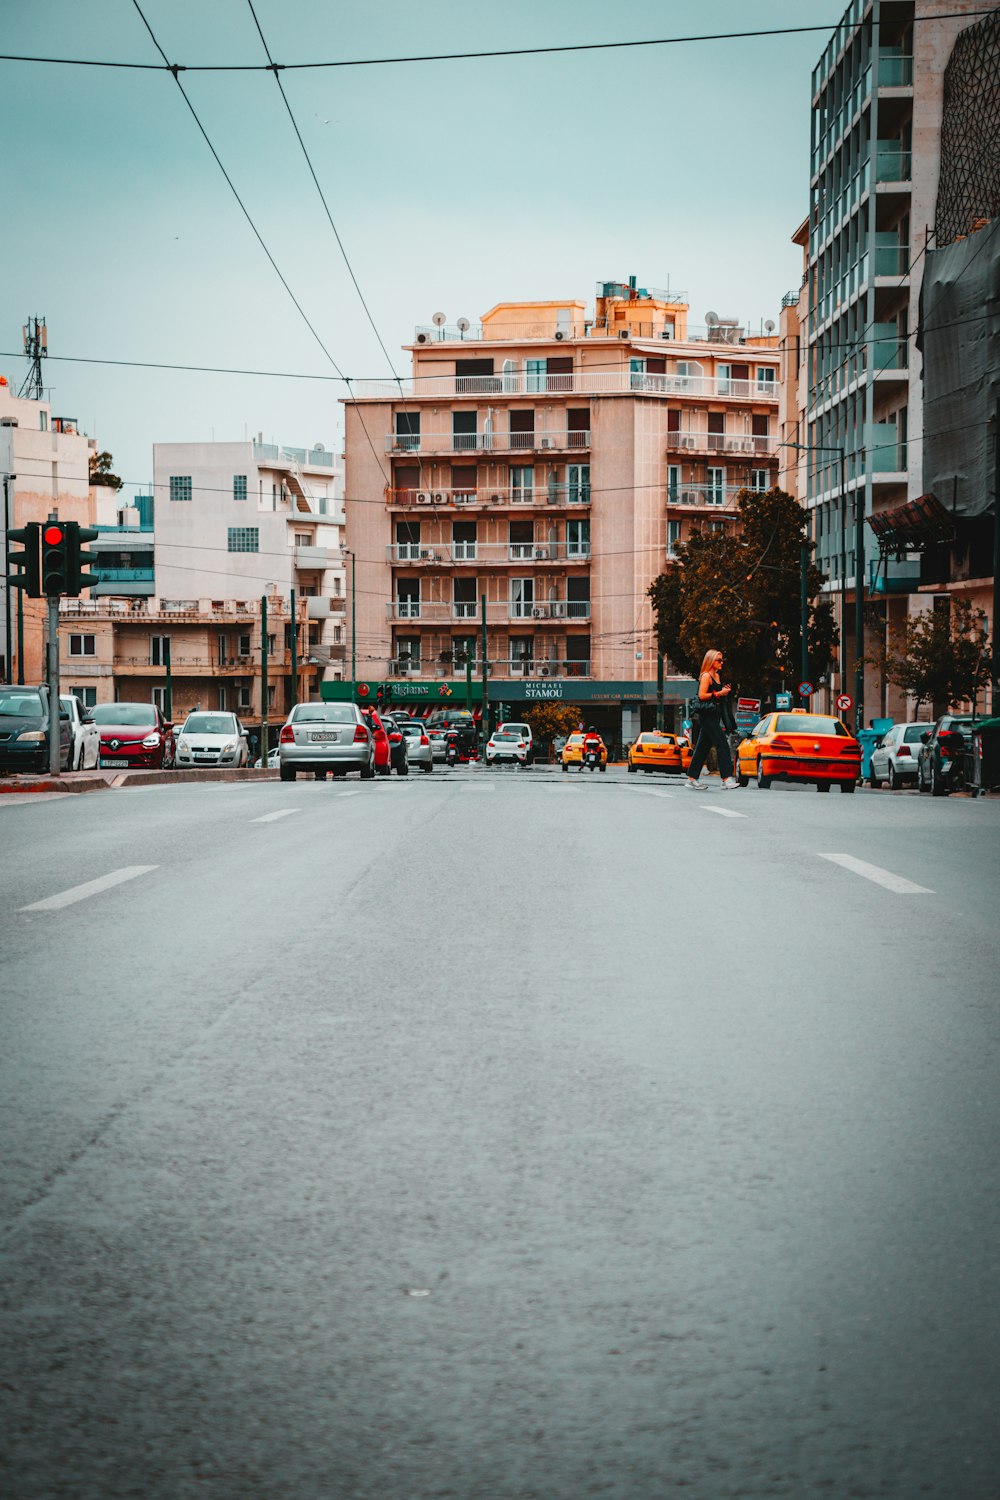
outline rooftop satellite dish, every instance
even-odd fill
[[[769,319],[764,324],[765,331],[769,334],[774,332],[776,325],[774,321]]]
[[[465,317],[460,317],[457,321],[457,327],[462,334],[470,329],[470,321]]]
[[[705,320],[706,326],[711,327],[717,326],[720,320],[719,315],[710,309],[705,315]]]
[[[432,319],[432,323],[437,327],[442,327],[446,322],[446,313],[438,311],[433,314]]]

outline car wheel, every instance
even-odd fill
[[[568,765],[564,762],[562,765],[562,773],[567,774],[568,772]]]
[[[600,771],[605,774],[607,767],[606,769],[606,764],[602,764],[600,767]]]
[[[757,766],[756,779],[758,788],[762,790],[770,789],[772,780],[770,776],[765,776],[762,771],[762,761],[758,760]]]
[[[918,761],[917,784],[918,793],[925,793],[928,789],[925,780],[923,763]]]
[[[898,776],[894,765],[891,762],[889,768],[888,782],[890,789],[894,791],[900,789],[903,780]]]
[[[816,787],[817,792],[824,793],[829,793],[831,789],[831,783],[828,781],[818,781]]]
[[[627,772],[630,774],[634,774],[637,770],[636,766],[629,761],[627,765]]]
[[[423,770],[425,774],[431,774],[433,771],[433,761],[423,766]]]
[[[360,774],[361,779],[366,780],[374,779],[376,773],[375,770],[374,761],[370,760],[366,766],[361,769]]]
[[[323,781],[327,779],[327,771],[316,771],[314,774],[314,779],[318,781]]]
[[[77,771],[80,771],[84,769],[84,747],[81,745],[76,755],[75,763],[71,768]]]
[[[856,787],[856,783],[854,780],[848,781],[844,780],[839,783],[841,793],[850,794],[854,794]]]
[[[931,772],[931,786],[930,788],[932,796],[939,797],[944,796],[948,794],[948,788],[941,780],[937,772],[937,768],[932,765]]]
[[[376,767],[376,772],[379,777],[388,777],[390,774],[390,766],[386,765],[385,767]]]
[[[749,776],[741,771],[737,771],[736,776],[738,784],[741,788],[746,788],[749,783]]]
[[[284,782],[296,780],[296,770],[290,767],[280,766],[279,773],[280,780]]]
[[[398,768],[397,773],[398,776],[406,776],[409,772],[408,762],[404,761],[402,765]]]
[[[882,779],[875,774],[873,763],[870,768],[868,780],[870,788],[877,790],[881,788],[882,784]],[[893,773],[890,765],[890,787],[893,783],[892,777]]]

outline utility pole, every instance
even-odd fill
[[[865,488],[858,487],[855,497],[855,650],[856,655],[855,672],[855,731],[864,727],[864,628],[865,554],[864,532],[865,514]]]
[[[173,722],[172,700],[171,647],[171,637],[165,636],[164,642],[165,688],[165,717],[168,722]]]
[[[299,694],[298,660],[296,597],[296,588],[290,587],[291,629],[291,661],[292,683],[291,706],[295,706],[298,702]]]
[[[59,595],[50,595],[47,600],[48,637],[47,646],[47,673],[49,720],[49,768],[52,775],[58,776],[61,771],[61,706],[60,701],[58,624],[59,620]],[[58,513],[54,510],[49,513],[48,524],[58,524]]]
[[[268,723],[267,719],[268,703],[268,634],[267,595],[261,596],[261,662],[262,666],[261,683],[261,764],[262,771],[267,769],[269,749],[268,742]]]
[[[356,696],[357,681],[356,666],[356,556],[353,550],[346,553],[351,559],[351,668],[352,694]]]
[[[487,640],[487,599],[484,592],[481,596],[481,663],[482,697],[481,725],[482,741],[482,759],[485,764],[486,752],[486,746],[489,736],[488,681]]]
[[[840,693],[846,692],[846,643],[847,595],[846,507],[847,507],[844,458],[842,453],[841,460],[841,474],[840,497],[841,506],[840,523],[841,542],[840,591],[840,640],[839,644],[840,662]]]
[[[13,678],[12,646],[12,630],[10,584],[5,560],[4,569],[4,592],[5,626],[4,648],[5,662],[5,674],[8,679]],[[17,476],[6,471],[3,476],[4,504],[4,559],[6,559],[10,521],[9,485]],[[20,666],[21,652],[18,648],[18,661]],[[17,590],[19,602],[22,590]]]
[[[1000,398],[995,407],[994,453],[994,511],[992,612],[990,649],[991,655],[991,714],[996,717],[1000,712],[1000,650],[998,646],[998,632],[1000,628]]]
[[[23,591],[19,589],[17,593],[17,633],[16,637],[17,645],[17,685],[24,685],[24,625],[23,602]]]
[[[656,729],[661,732],[664,728],[664,656],[662,652],[657,650],[656,702]]]
[[[465,655],[466,697],[466,711],[471,713],[472,705],[472,689],[471,684],[472,662],[472,653],[467,649]]]

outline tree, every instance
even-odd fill
[[[765,494],[743,490],[738,497],[739,533],[700,532],[677,548],[678,565],[655,579],[649,590],[657,622],[658,647],[677,669],[695,674],[707,649],[721,649],[726,657],[727,674],[744,693],[764,695],[774,684],[797,681],[801,670],[800,609],[801,547],[806,540],[806,517],[797,500],[776,487]],[[837,636],[831,601],[819,594],[826,578],[811,560],[807,568],[807,623],[809,675],[818,677],[826,672]]]
[[[89,472],[89,481],[92,486],[106,486],[118,491],[124,486],[121,478],[112,472],[113,456],[108,450],[97,453],[92,453],[90,457]]]
[[[894,635],[885,657],[885,674],[888,679],[915,699],[917,713],[925,702],[940,711],[973,701],[990,676],[991,664],[984,614],[973,610],[968,601],[952,598],[949,609],[933,609],[907,622],[903,630]]]
[[[544,702],[533,705],[525,714],[525,720],[531,728],[535,739],[545,741],[560,735],[569,735],[575,731],[580,720],[580,708],[556,702]]]

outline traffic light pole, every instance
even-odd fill
[[[61,720],[59,686],[59,642],[58,635],[59,613],[59,597],[49,597],[48,602],[48,669],[47,673],[49,717],[49,768],[52,775],[59,775],[61,771]]]
[[[24,650],[23,646],[24,634],[23,590],[17,589],[17,681],[18,685],[24,685]]]
[[[268,636],[267,595],[261,597],[261,662],[262,666],[261,681],[261,770],[267,770],[269,750],[268,741]]]

